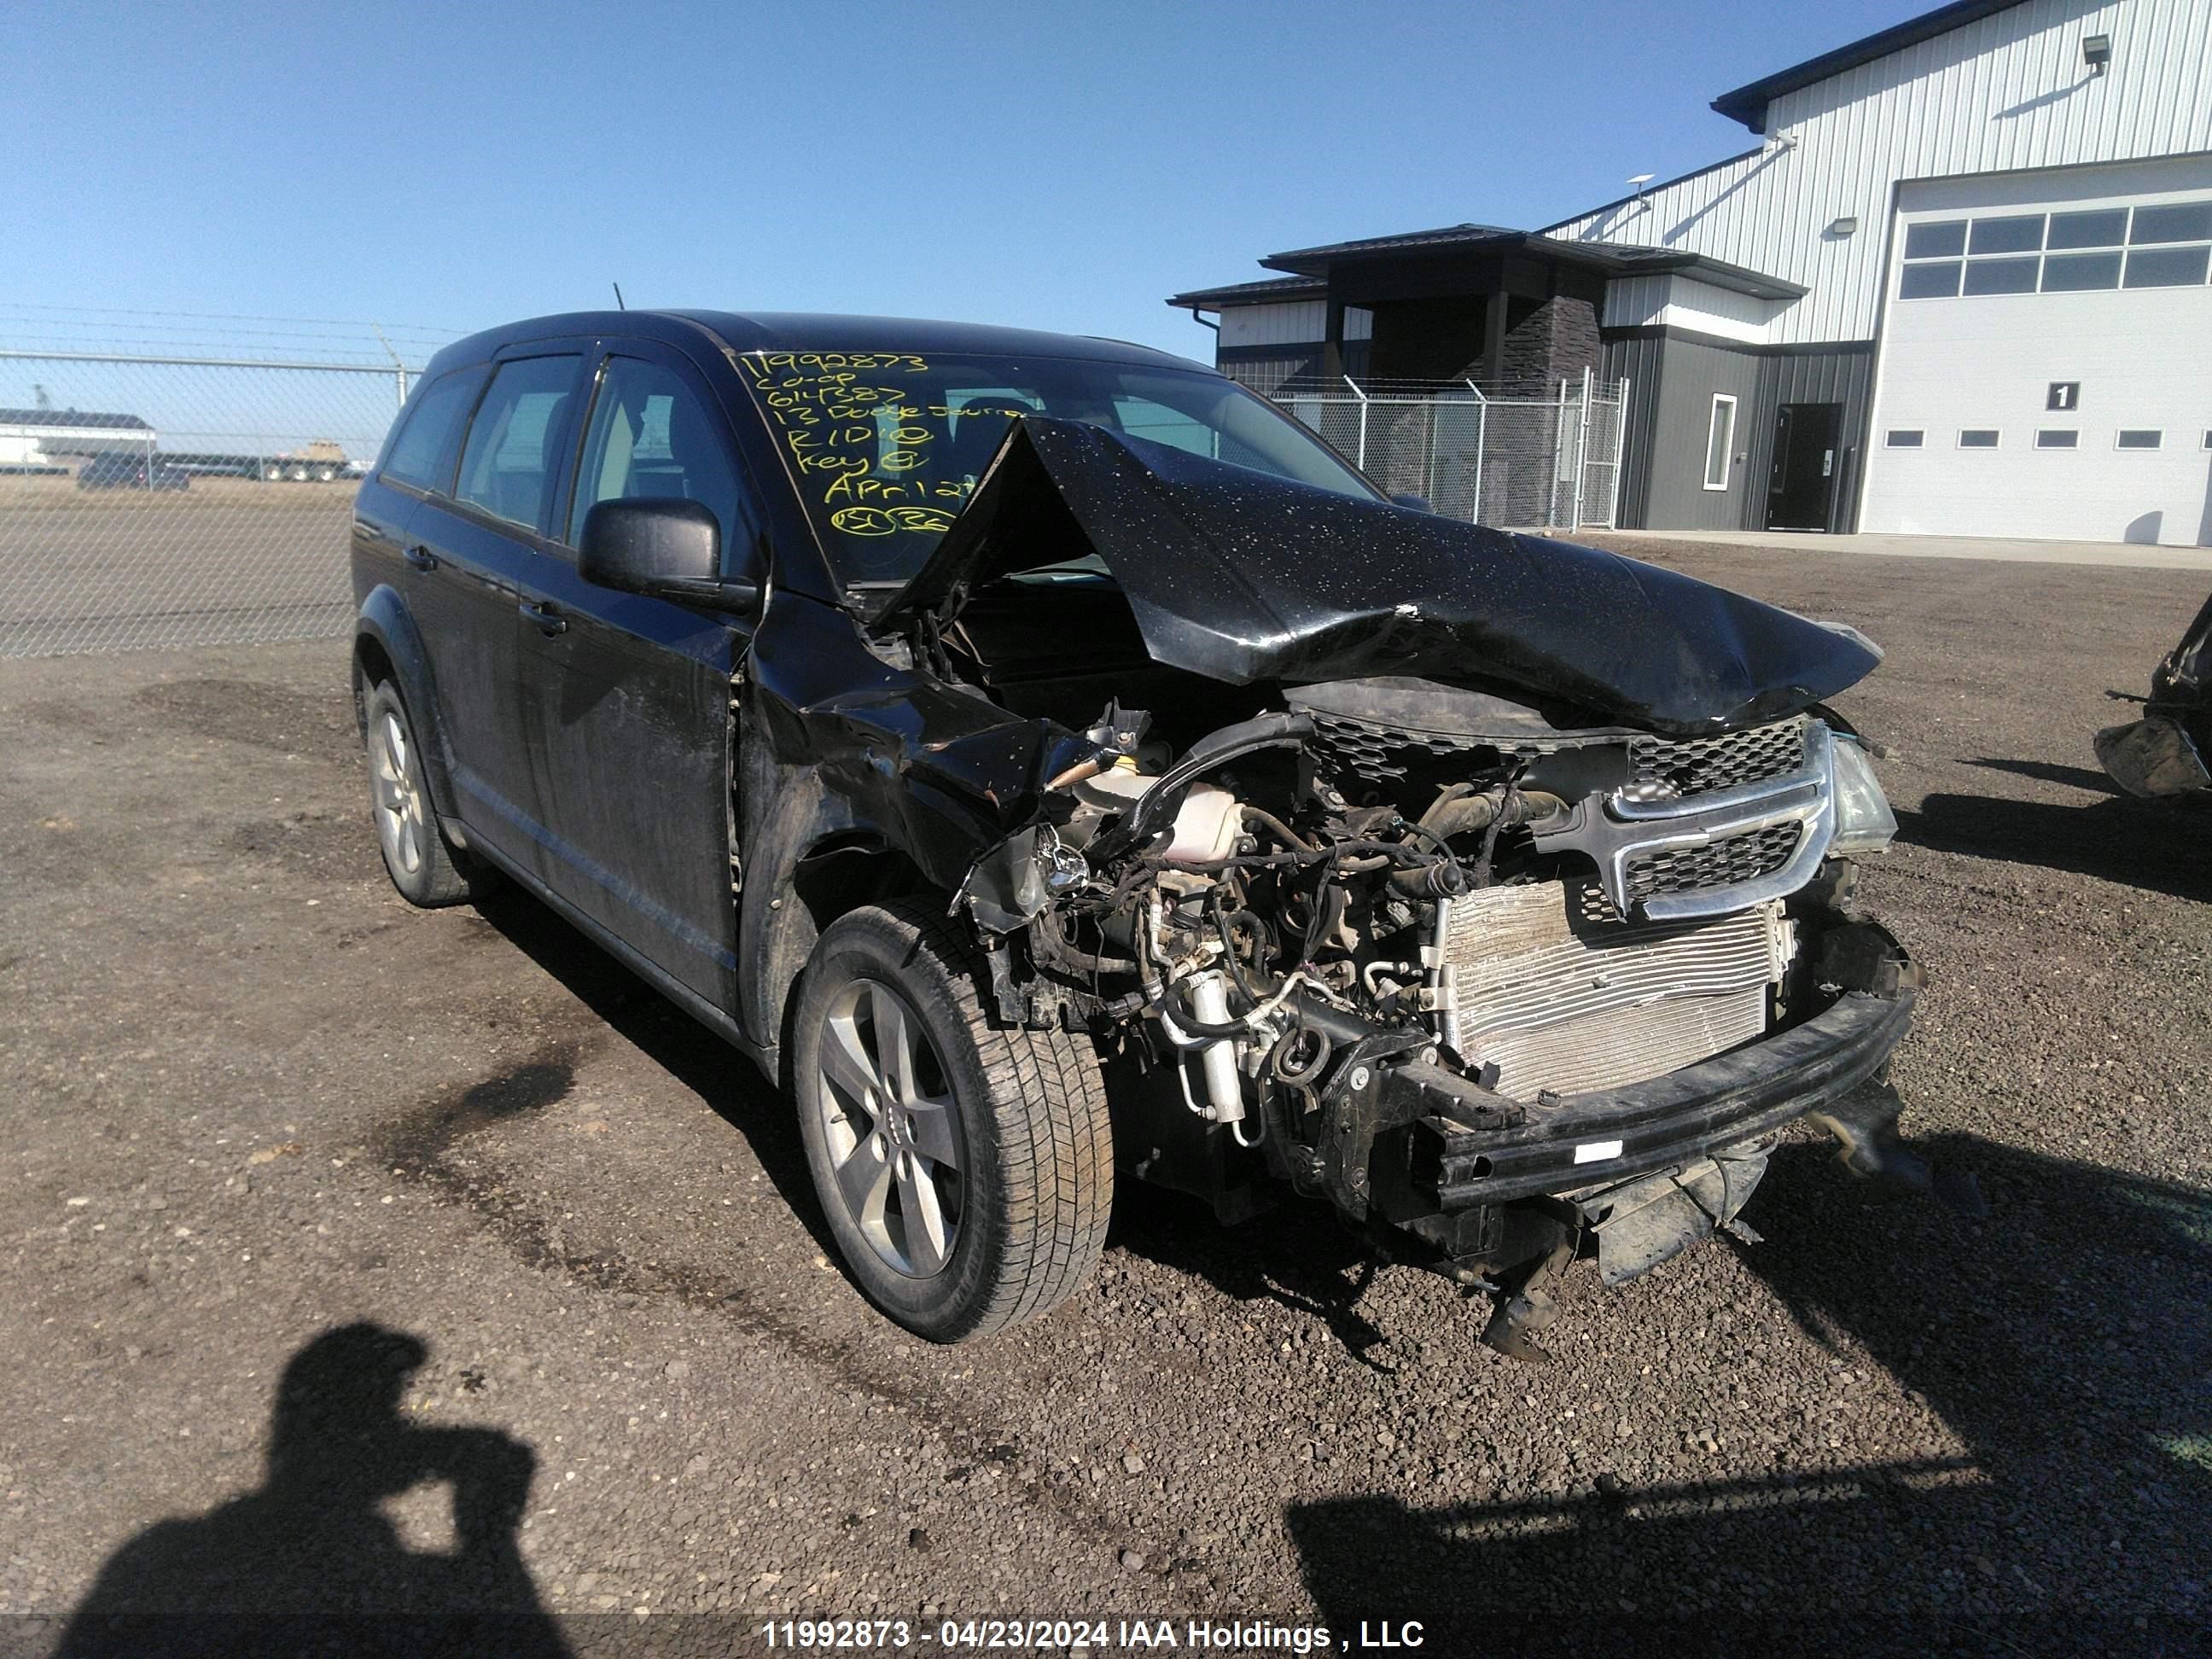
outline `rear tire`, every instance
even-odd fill
[[[381,680],[368,689],[364,699],[367,748],[373,817],[386,871],[399,894],[420,908],[441,908],[469,899],[478,884],[472,860],[449,842],[439,825],[412,722],[394,684]]]
[[[994,1026],[983,1010],[974,952],[933,903],[903,900],[850,912],[818,939],[802,983],[793,1028],[793,1080],[810,1170],[842,1254],[866,1296],[900,1325],[928,1340],[948,1343],[983,1336],[1052,1310],[1079,1288],[1098,1260],[1112,1206],[1115,1162],[1101,1066],[1087,1036]]]

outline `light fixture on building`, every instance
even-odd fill
[[[2112,56],[2112,42],[2109,34],[2099,33],[2084,36],[2081,46],[2083,61],[2094,76],[2105,75]]]
[[[1844,238],[1854,234],[1858,228],[1858,219],[1852,216],[1842,216],[1832,220],[1827,228],[1827,234],[1833,238]]]

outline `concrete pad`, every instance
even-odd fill
[[[2142,544],[1884,534],[1826,534],[1808,532],[1680,530],[1598,532],[1607,543],[1645,540],[1757,547],[1819,554],[1841,552],[1908,558],[1939,558],[2153,569],[2212,570],[2212,547],[2182,547]]]

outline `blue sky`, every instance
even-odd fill
[[[0,329],[31,306],[380,321],[446,334],[523,315],[605,304],[617,279],[631,303],[814,309],[952,317],[1113,335],[1205,357],[1211,337],[1160,301],[1171,290],[1261,276],[1254,259],[1275,249],[1470,220],[1535,227],[1619,195],[1629,174],[1684,172],[1755,142],[1705,105],[1720,92],[1924,9],[1905,0],[1833,0],[1817,7],[1699,0],[1674,4],[1222,3],[676,4],[97,4],[21,7],[0,58],[0,100],[17,139],[0,249]]]

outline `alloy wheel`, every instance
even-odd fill
[[[407,732],[397,710],[387,708],[380,711],[372,727],[374,751],[372,757],[377,828],[386,856],[395,870],[410,875],[421,868],[425,855],[427,827],[421,786]]]
[[[881,981],[859,977],[842,989],[827,1011],[818,1049],[819,1103],[836,1194],[863,1237],[884,1264],[908,1278],[931,1278],[945,1269],[957,1244],[963,1206],[965,1151],[950,1080],[920,1017],[902,995]]]

